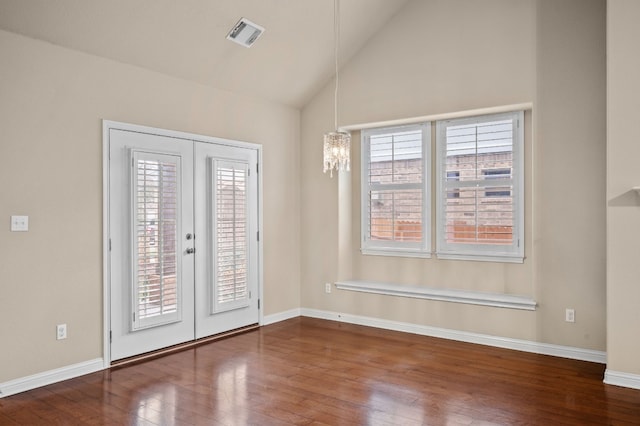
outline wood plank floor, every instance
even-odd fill
[[[640,391],[602,384],[604,365],[570,360],[308,318],[297,318],[142,363],[96,373],[0,399],[0,424],[163,425],[260,425],[283,424],[373,425],[640,425]]]

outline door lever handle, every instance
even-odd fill
[[[194,254],[195,252],[195,248],[187,248],[186,251],[187,254]]]

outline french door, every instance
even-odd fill
[[[258,208],[257,149],[222,141],[215,143],[156,132],[121,129],[113,126],[108,129],[109,171],[108,232],[109,240],[110,360],[117,360],[249,325],[259,322],[258,281]]]
[[[258,294],[258,218],[257,151],[216,144],[195,143],[195,210],[201,214],[195,214],[195,254],[195,290],[195,338],[201,338],[258,322],[259,313]]]

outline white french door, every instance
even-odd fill
[[[106,121],[109,153],[108,221],[109,250],[108,263],[110,358],[114,361],[259,322],[258,281],[258,149],[225,143],[214,143],[152,132],[122,129]]]

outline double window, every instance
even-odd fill
[[[524,219],[523,196],[524,167],[523,154],[523,111],[439,121],[435,123],[436,154],[435,158],[436,252],[438,258],[514,262],[523,262],[523,230]],[[362,132],[362,250],[364,254],[380,254],[429,257],[431,253],[431,217],[430,196],[432,169],[430,157],[431,122],[418,125],[367,130]]]

